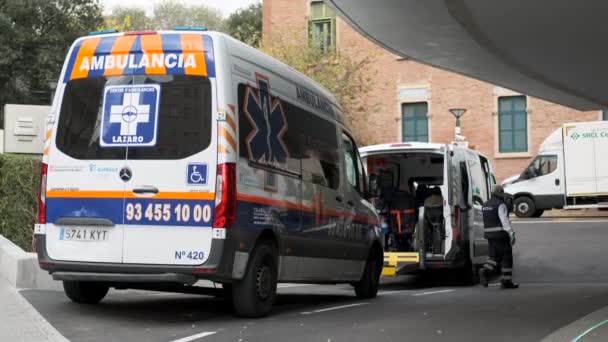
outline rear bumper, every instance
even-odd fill
[[[74,272],[57,271],[52,273],[52,277],[54,280],[65,281],[89,281],[111,283],[173,283],[185,285],[194,285],[199,279],[192,275],[172,273],[153,274],[111,273]]]
[[[46,249],[46,235],[36,235],[36,249],[40,267],[50,273],[55,280],[103,281],[100,277],[106,277],[108,282],[163,282],[189,284],[192,280],[205,279],[221,282],[225,281],[229,282],[233,280],[232,268],[233,270],[234,253],[222,253],[228,240],[214,240],[208,260],[204,265],[191,266],[167,265],[129,264],[68,261],[52,260],[48,255]],[[94,276],[99,278],[94,280]]]

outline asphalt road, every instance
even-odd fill
[[[254,320],[235,318],[223,300],[209,297],[136,291],[114,291],[98,306],[83,306],[71,303],[61,292],[27,290],[22,293],[47,320],[69,339],[76,341],[318,341],[537,341],[586,315],[608,306],[608,221],[582,220],[572,221],[540,219],[516,222],[515,270],[514,276],[521,286],[518,290],[502,290],[497,287],[466,286],[447,280],[430,280],[408,277],[384,281],[377,299],[363,301],[357,300],[350,286],[282,285],[274,313],[268,318]],[[608,340],[608,326],[600,326],[580,340],[593,341]]]

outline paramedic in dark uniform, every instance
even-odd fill
[[[500,264],[502,272],[501,287],[504,289],[512,289],[517,288],[520,286],[512,281],[512,270],[513,264],[512,247],[515,243],[515,232],[512,227],[509,218],[508,209],[504,199],[505,195],[502,185],[494,185],[491,198],[483,205],[484,237],[489,241],[489,258],[481,270],[480,275],[481,281],[483,286],[487,287],[490,276]]]

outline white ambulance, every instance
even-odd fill
[[[198,292],[194,285],[200,278],[222,283],[238,315],[261,316],[268,313],[275,299],[277,282],[352,283],[359,297],[369,298],[376,295],[383,255],[375,210],[365,199],[366,177],[355,143],[341,118],[341,111],[333,95],[298,72],[225,34],[189,29],[179,31],[110,33],[103,32],[78,39],[68,53],[48,120],[41,178],[40,209],[35,231],[40,266],[62,282],[68,298],[80,303],[96,303],[103,299],[109,288],[138,288],[182,292]]]

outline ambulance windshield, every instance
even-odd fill
[[[125,159],[128,147],[128,159],[182,159],[206,149],[211,142],[211,128],[212,94],[210,81],[207,77],[180,75],[129,75],[78,79],[68,82],[63,96],[56,138],[56,143],[59,150],[73,158],[89,160],[110,159]]]

